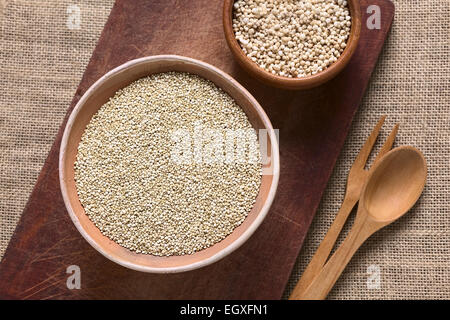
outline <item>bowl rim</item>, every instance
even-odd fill
[[[65,206],[74,225],[85,240],[97,251],[110,260],[122,266],[138,271],[150,273],[175,273],[189,271],[206,266],[218,261],[237,249],[247,241],[260,225],[267,215],[275,196],[278,185],[280,172],[279,153],[278,141],[275,134],[271,123],[267,115],[264,110],[258,102],[246,89],[230,76],[216,67],[202,61],[195,59],[177,55],[154,55],[130,60],[116,67],[109,71],[97,80],[94,84],[90,86],[77,103],[71,113],[67,121],[64,131],[59,150],[59,176],[60,188]],[[94,94],[96,90],[110,78],[139,64],[144,64],[158,61],[184,61],[208,69],[226,81],[236,89],[242,92],[250,101],[268,132],[272,147],[273,176],[267,196],[260,210],[255,219],[243,233],[233,242],[213,255],[205,259],[190,264],[172,267],[157,267],[145,266],[117,258],[107,252],[85,231],[73,209],[70,202],[66,185],[66,178],[67,174],[64,164],[66,161],[66,148],[69,143],[69,137],[74,123],[83,106],[90,97]]]
[[[232,26],[233,8],[234,0],[224,0],[222,19],[223,27],[226,41],[233,55],[240,65],[248,72],[263,82],[282,89],[300,90],[309,89],[320,85],[330,80],[339,74],[348,63],[356,50],[358,45],[361,31],[361,6],[359,0],[347,0],[352,21],[349,37],[347,41],[347,45],[342,53],[337,60],[324,70],[314,75],[298,78],[292,78],[276,75],[269,72],[262,68],[250,59],[243,51],[235,36]]]

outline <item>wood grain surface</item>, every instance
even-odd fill
[[[338,77],[320,87],[302,92],[286,91],[265,86],[242,71],[233,59],[224,39],[222,27],[222,0],[176,1],[117,0],[112,11],[43,168],[0,266],[0,298],[7,299],[276,299],[281,297],[291,271],[349,129],[353,117],[359,105],[391,24],[395,6],[388,0],[362,0],[362,27],[360,43],[350,63]],[[265,221],[248,242],[228,257],[210,266],[194,271],[180,274],[154,275],[129,270],[108,260],[95,251],[78,233],[67,214],[60,192],[58,177],[58,156],[62,133],[68,116],[76,103],[89,86],[109,70],[131,59],[154,54],[178,54],[199,59],[214,65],[230,74],[250,91],[265,109],[275,128],[280,128],[281,173],[277,196]],[[365,10],[372,4],[381,7],[381,29],[368,30],[365,23],[369,15]],[[68,290],[66,268],[71,265],[78,265],[81,270],[81,289]]]

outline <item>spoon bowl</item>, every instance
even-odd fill
[[[390,223],[396,220],[409,211],[419,198],[425,184],[427,173],[426,161],[422,153],[413,147],[407,146],[397,148],[386,154],[382,161],[376,166],[363,192],[360,202],[363,204],[368,215],[374,220],[381,223]]]

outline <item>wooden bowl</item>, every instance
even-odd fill
[[[346,48],[338,59],[326,69],[314,75],[298,78],[292,78],[275,75],[265,70],[253,61],[244,53],[235,36],[232,26],[233,6],[234,0],[224,0],[223,13],[223,25],[226,41],[233,55],[240,65],[250,74],[264,83],[278,88],[296,90],[300,90],[312,88],[324,83],[330,80],[338,74],[347,65],[355,51],[359,41],[361,26],[361,16],[359,0],[347,0],[349,7],[352,20],[352,24]]]
[[[98,251],[109,259],[123,266],[139,271],[155,273],[166,273],[188,271],[208,265],[224,257],[242,245],[253,233],[261,223],[267,214],[276,192],[279,176],[279,157],[278,144],[271,124],[263,109],[247,90],[228,75],[213,66],[194,59],[170,55],[161,55],[142,58],[130,61],[110,71],[89,88],[76,105],[67,123],[62,140],[59,159],[59,173],[61,192],[70,217],[81,235]],[[79,200],[74,179],[74,163],[76,159],[78,146],[87,124],[102,105],[120,89],[140,78],[153,74],[168,71],[176,71],[193,73],[212,81],[230,95],[245,112],[254,128],[268,130],[267,148],[272,151],[266,166],[272,168],[271,173],[263,175],[261,187],[254,206],[243,223],[222,241],[208,248],[190,255],[163,257],[135,253],[119,245],[105,236],[101,232],[87,216]]]

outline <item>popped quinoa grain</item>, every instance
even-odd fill
[[[165,256],[191,254],[211,246],[222,240],[243,222],[255,203],[261,181],[261,163],[249,161],[238,163],[175,163],[170,156],[176,142],[172,141],[173,131],[182,128],[192,133],[198,123],[205,127],[223,130],[246,129],[253,135],[250,143],[260,156],[256,134],[244,112],[231,97],[211,82],[196,75],[178,72],[167,72],[152,75],[138,80],[117,92],[93,117],[82,135],[75,164],[75,179],[78,195],[87,215],[103,234],[120,245],[137,253]]]
[[[233,7],[233,20],[232,24],[235,36],[245,54],[260,67],[273,74],[290,78],[303,77],[316,74],[326,69],[338,59],[346,47],[351,27],[351,18],[347,2],[343,0],[235,0]]]

